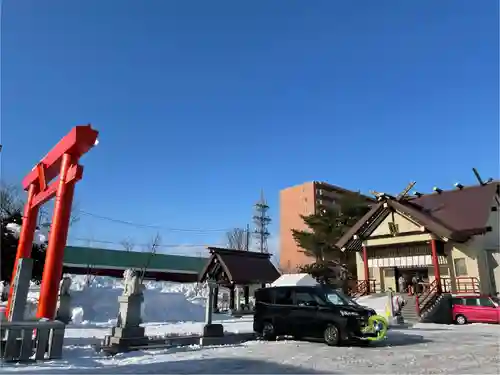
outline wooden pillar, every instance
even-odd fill
[[[248,285],[244,287],[244,297],[245,305],[248,306],[250,301],[249,300],[250,294],[249,296],[250,289]]]
[[[440,269],[438,256],[437,249],[437,240],[433,239],[431,241],[431,253],[434,270],[435,279],[437,284],[437,289],[440,293],[441,291],[441,284]]]
[[[362,247],[363,254],[363,258],[364,276],[365,280],[367,284],[367,292],[370,293],[370,286],[369,275],[368,258],[367,247],[365,246]]]
[[[234,285],[231,285],[229,289],[229,309],[232,310],[235,308],[235,294]]]
[[[219,312],[218,305],[219,288],[218,286],[214,288],[213,303],[213,311],[215,312]]]

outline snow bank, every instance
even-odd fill
[[[176,283],[145,281],[144,300],[142,307],[142,318],[144,323],[205,322],[205,308],[208,291],[203,285],[195,283]],[[84,275],[72,275],[71,300],[73,324],[112,324],[116,319],[119,307],[118,298],[123,293],[123,285],[122,280],[105,277],[88,277]],[[38,305],[39,285],[32,284],[30,288],[25,316],[29,318],[35,317]],[[228,317],[220,316],[219,319]],[[1,304],[6,305],[7,301]]]
[[[203,285],[195,283],[178,283],[145,281],[144,300],[142,307],[142,319],[144,323],[152,323],[197,322],[203,322],[205,318],[205,308],[208,292]],[[122,280],[115,279],[108,277],[88,277],[74,275],[72,279],[71,293],[72,297],[73,319],[74,324],[91,324],[113,323],[117,316],[119,307],[118,298],[123,293],[123,285]]]
[[[204,321],[205,308],[203,303],[193,303],[187,299],[185,294],[178,292],[170,292],[154,289],[146,289],[144,292],[144,301],[142,307],[142,319],[144,323],[155,322],[181,322],[185,321],[200,322]],[[86,288],[82,290],[72,292],[72,299],[73,313],[81,323],[86,321],[94,323],[101,323],[113,321],[117,316],[119,307],[118,298],[124,291],[120,288],[104,288]]]

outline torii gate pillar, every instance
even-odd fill
[[[30,258],[38,213],[40,206],[54,197],[56,198],[42,278],[37,316],[41,318],[54,319],[56,311],[60,279],[62,275],[64,251],[66,244],[75,185],[83,177],[83,166],[78,164],[80,157],[89,151],[97,142],[98,131],[93,129],[90,125],[74,127],[36,166],[23,180],[23,187],[28,193],[28,198],[26,203],[13,272],[13,278],[16,273],[19,258]],[[10,310],[13,288],[10,288],[8,305],[6,311],[7,315]],[[47,184],[58,176],[60,177],[49,185]]]

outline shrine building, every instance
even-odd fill
[[[341,250],[356,253],[357,274],[359,295],[391,290],[400,291],[398,279],[403,276],[407,282],[417,275],[427,289],[433,288],[439,292],[489,294],[494,294],[500,291],[500,181],[489,181],[472,187],[456,184],[455,189],[447,191],[437,188],[430,194],[415,193],[411,196],[396,197],[385,194],[379,194],[377,203],[373,205],[369,212],[352,227],[336,244]]]

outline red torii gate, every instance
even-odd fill
[[[30,258],[32,249],[38,214],[40,206],[54,197],[56,198],[42,278],[37,317],[42,318],[54,319],[56,311],[60,279],[62,275],[64,248],[66,244],[75,185],[83,176],[83,166],[78,164],[80,157],[89,151],[97,142],[98,131],[93,129],[90,124],[83,126],[76,126],[64,137],[57,144],[28,174],[22,182],[24,190],[28,191],[28,198],[26,203],[13,272],[12,281],[16,273],[19,258]],[[6,313],[8,315],[12,301],[13,288],[10,288],[9,297]],[[57,181],[47,184],[59,175]]]

